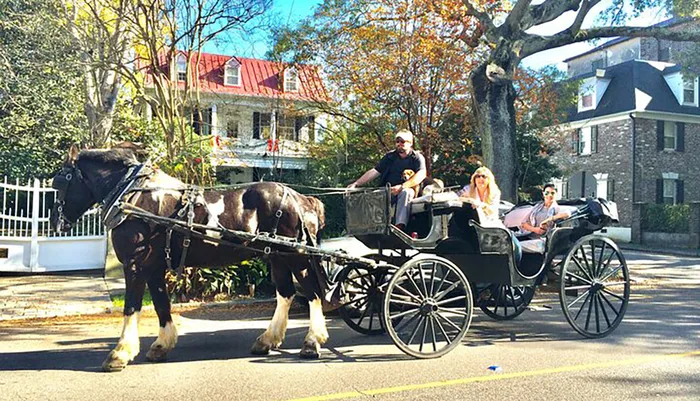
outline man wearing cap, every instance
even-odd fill
[[[409,217],[409,204],[415,195],[412,188],[420,184],[426,178],[426,165],[424,156],[412,149],[413,135],[409,130],[400,130],[395,134],[396,144],[396,149],[386,154],[375,167],[367,171],[358,179],[347,187],[351,189],[360,186],[380,177],[380,185],[384,187],[387,183],[391,186],[392,202],[396,204],[396,226],[404,231]],[[416,173],[404,183],[402,176],[403,171],[408,169]]]

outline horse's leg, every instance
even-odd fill
[[[146,356],[149,361],[158,362],[165,360],[168,353],[175,347],[178,337],[177,329],[172,320],[170,300],[165,281],[165,268],[160,268],[152,274],[147,283],[159,321],[159,333],[157,338],[151,346]]]
[[[124,322],[121,336],[116,346],[110,353],[102,365],[103,369],[110,372],[123,370],[129,362],[133,360],[140,350],[140,342],[138,332],[138,320],[141,309],[146,280],[144,279],[140,269],[132,259],[124,268],[126,286],[124,312]]]
[[[265,332],[258,337],[251,348],[251,353],[257,355],[267,355],[271,349],[278,348],[283,342],[288,322],[288,314],[294,297],[295,291],[291,272],[285,264],[279,263],[271,263],[272,268],[271,273],[273,282],[276,288],[276,294],[277,302],[275,311],[272,320]]]
[[[323,312],[321,297],[322,295],[316,274],[313,274],[313,269],[309,265],[309,261],[304,261],[305,266],[300,270],[295,272],[295,277],[302,287],[305,295],[309,301],[310,316],[309,329],[301,348],[300,357],[307,359],[314,359],[320,357],[320,347],[327,342],[329,337]]]

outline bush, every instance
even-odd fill
[[[687,204],[674,205],[660,204],[651,204],[643,206],[642,215],[641,227],[643,231],[673,233],[688,233],[689,230],[690,208]]]

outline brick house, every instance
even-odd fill
[[[552,157],[565,173],[564,178],[554,181],[563,197],[595,196],[614,200],[618,206],[621,224],[609,230],[610,235],[628,242],[632,236],[633,204],[639,202],[676,204],[691,201],[700,201],[700,111],[698,95],[698,77],[684,76],[677,62],[680,52],[689,44],[649,38],[618,38],[567,60],[569,78],[580,82],[577,107],[569,112],[568,123],[562,126],[571,150],[564,149]],[[689,22],[673,19],[659,24],[677,29],[687,29]]]
[[[278,62],[205,53],[201,53],[198,70],[191,67],[191,71],[199,71],[200,104],[202,104],[201,121],[197,112],[192,115],[194,131],[202,135],[212,135],[216,138],[212,158],[218,181],[226,183],[240,183],[272,178],[272,170],[292,173],[307,168],[309,157],[307,144],[319,140],[330,118],[317,107],[329,99],[317,67],[309,65],[293,66]],[[177,74],[179,85],[184,87],[187,71],[187,58],[185,53],[179,53],[173,65],[173,75]]]

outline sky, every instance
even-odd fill
[[[226,43],[207,45],[204,50],[208,52],[254,58],[263,58],[269,47],[269,40],[267,32],[259,32],[254,35],[244,35],[235,39],[233,45],[230,40]],[[586,51],[610,39],[597,40],[599,41],[578,43],[538,53],[523,60],[521,66],[536,69],[552,64],[565,72],[566,66],[563,60]],[[294,25],[305,17],[312,15],[316,7],[323,0],[274,0],[271,14],[274,22]],[[575,18],[575,12],[568,12],[557,19],[548,23],[533,28],[529,32],[534,34],[549,35],[556,33],[568,27]],[[628,25],[635,26],[647,26],[665,20],[664,13],[659,10],[652,10],[629,22]],[[588,27],[595,23],[595,16],[601,12],[609,5],[611,0],[604,0],[594,8],[584,22],[583,28]],[[544,0],[536,1],[532,4],[540,3]]]

